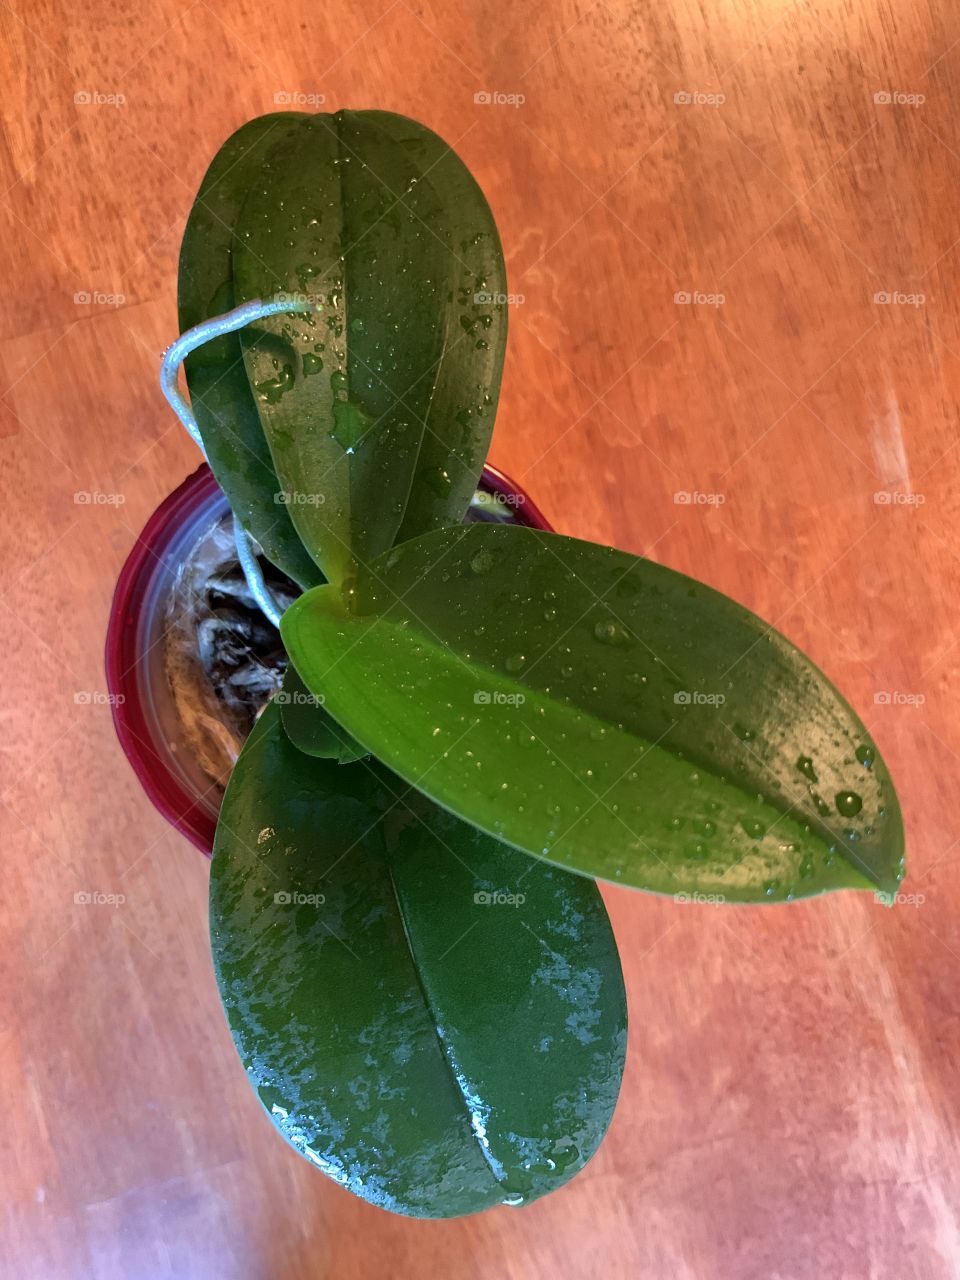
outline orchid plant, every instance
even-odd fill
[[[245,124],[222,146],[205,176],[182,238],[179,297],[181,336],[166,355],[162,382],[170,400],[201,446],[234,511],[238,551],[257,601],[279,628],[289,661],[282,690],[263,712],[241,754],[224,797],[211,870],[210,923],[215,970],[235,1045],[264,1108],[291,1145],[345,1188],[393,1212],[439,1218],[529,1202],[565,1183],[595,1152],[614,1112],[626,1051],[626,1005],[617,948],[595,880],[669,896],[739,903],[782,902],[846,888],[892,895],[903,873],[903,830],[892,781],[860,719],[822,673],[784,637],[731,599],[669,568],[606,546],[508,524],[462,524],[488,451],[507,337],[506,278],[497,228],[482,192],[453,150],[420,123],[376,110],[330,114],[273,113]],[[303,591],[282,615],[259,574],[258,551]],[[184,361],[190,402],[176,387]]]

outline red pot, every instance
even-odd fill
[[[124,752],[152,802],[165,818],[203,852],[210,856],[222,794],[190,754],[167,680],[161,645],[167,601],[177,570],[204,532],[228,512],[228,502],[205,462],[165,499],[149,519],[121,570],[114,593],[106,639],[105,665],[115,727]],[[523,491],[495,468],[486,466],[480,482],[480,489],[511,504],[516,524],[551,531],[549,523]]]

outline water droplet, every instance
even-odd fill
[[[516,653],[508,657],[505,662],[506,670],[511,673],[517,673],[522,669],[526,662],[526,658],[524,654],[520,653]]]
[[[487,573],[493,567],[494,559],[492,553],[486,549],[482,549],[473,556],[470,562],[470,568],[473,573],[480,575]]]
[[[445,497],[450,491],[452,484],[451,478],[447,470],[440,468],[431,468],[424,472],[423,477],[430,489],[439,497]]]
[[[346,452],[353,453],[374,421],[358,405],[348,400],[335,399],[333,406],[334,428],[330,435]]]
[[[862,810],[862,798],[855,792],[847,790],[838,792],[835,797],[835,803],[838,813],[844,816],[853,817]]]
[[[632,643],[632,637],[625,627],[613,619],[606,619],[597,622],[594,627],[594,636],[599,642],[616,646],[625,646]]]
[[[856,748],[855,757],[861,765],[868,769],[872,768],[876,757],[873,749],[866,745],[862,745]]]
[[[815,783],[819,781],[818,775],[815,769],[812,757],[801,755],[796,762],[796,769],[810,781]]]
[[[831,816],[831,811],[829,805],[825,802],[820,794],[810,785],[808,791],[812,800],[821,816],[826,817]]]
[[[295,380],[293,368],[291,364],[284,364],[276,378],[265,380],[255,385],[255,389],[263,400],[270,404],[278,403],[285,392],[293,387]]]

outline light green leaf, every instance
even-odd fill
[[[287,652],[309,689],[325,695],[329,712],[370,751],[444,807],[518,848],[585,874],[666,894],[705,894],[733,901],[781,900],[846,887],[893,891],[902,875],[903,830],[890,776],[861,722],[836,689],[789,641],[730,599],[669,569],[612,549],[527,529],[481,525],[424,536],[361,568],[346,597],[330,586],[309,591],[289,608],[280,625]]]

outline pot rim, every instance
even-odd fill
[[[105,643],[105,672],[114,726],[121,748],[151,803],[169,823],[206,856],[211,856],[216,820],[202,802],[206,793],[196,796],[183,785],[152,745],[153,733],[144,709],[136,674],[142,658],[138,643],[138,623],[143,607],[146,585],[159,567],[167,567],[162,551],[182,519],[222,491],[205,461],[160,503],[141,530],[119,573],[111,605]],[[510,502],[520,524],[553,533],[553,528],[528,494],[499,469],[486,464],[478,486]],[[211,782],[209,792],[218,786]]]

